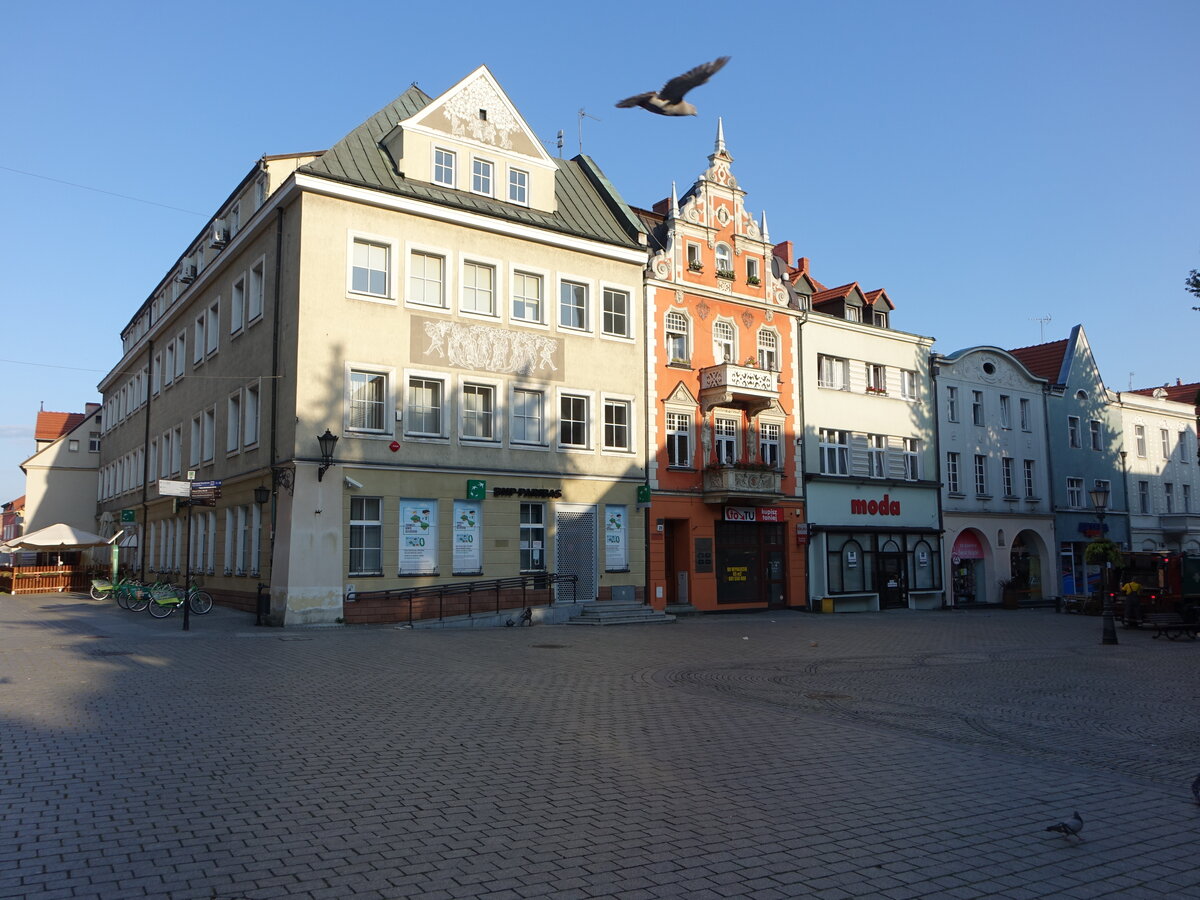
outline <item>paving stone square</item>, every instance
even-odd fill
[[[1189,789],[1200,768],[1200,641],[1153,640],[1149,631],[1119,630],[1119,646],[1102,646],[1100,619],[1045,610],[896,612],[829,616],[784,611],[681,619],[672,625],[421,630],[388,627],[254,628],[252,616],[219,608],[183,633],[179,618],[158,620],[74,595],[0,597],[0,898],[67,898],[476,897],[793,897],[1200,897],[1200,810]],[[1086,824],[1078,840],[1044,830],[1077,810]]]

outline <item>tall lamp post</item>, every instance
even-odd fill
[[[1115,645],[1119,643],[1116,632],[1112,604],[1112,598],[1109,588],[1111,560],[1106,559],[1102,570],[1101,581],[1103,633],[1102,631],[1102,645]],[[1096,488],[1088,492],[1100,522],[1101,540],[1107,540],[1104,527],[1104,521],[1109,501],[1110,493],[1108,488]]]

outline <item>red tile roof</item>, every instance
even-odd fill
[[[1058,382],[1069,340],[1063,340],[1022,348],[1013,349],[1008,351],[1029,370],[1031,374],[1048,380],[1052,383]]]
[[[866,301],[869,305],[874,305],[879,298],[883,297],[889,309],[895,309],[895,304],[887,294],[885,289],[878,289],[878,290],[867,292],[863,295]]]
[[[1163,385],[1162,387],[1166,392],[1166,399],[1200,407],[1200,383],[1181,384],[1177,382],[1173,385]],[[1136,389],[1129,392],[1150,396],[1160,388],[1152,387],[1150,388]]]
[[[812,295],[812,302],[814,306],[818,304],[837,299],[843,299],[858,288],[857,282],[852,282],[841,286],[820,290]]]
[[[74,413],[39,411],[37,417],[35,432],[35,440],[42,441],[53,441],[75,428],[85,420],[86,415],[82,413]]]

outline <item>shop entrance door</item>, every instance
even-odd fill
[[[779,607],[786,603],[786,568],[784,556],[783,525],[778,523],[718,522],[714,533],[718,603],[760,603]]]
[[[905,553],[881,553],[876,554],[876,583],[878,587],[881,609],[907,608],[908,604],[906,578]]]

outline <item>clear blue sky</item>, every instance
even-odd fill
[[[324,149],[415,82],[434,96],[485,62],[531,125],[550,145],[561,128],[568,157],[578,152],[581,107],[584,145],[631,204],[649,207],[677,182],[682,192],[706,166],[719,114],[750,210],[766,211],[773,240],[791,239],[828,286],[856,280],[866,289],[887,288],[897,305],[894,327],[935,337],[943,353],[978,344],[1018,347],[1059,338],[1083,322],[1110,388],[1200,380],[1196,349],[1200,318],[1182,281],[1200,262],[1200,129],[1198,125],[1200,4],[1194,0],[1130,2],[849,2],[412,4],[75,2],[8,5],[0,35],[3,113],[0,147],[0,286],[6,338],[0,357],[0,501],[25,491],[18,463],[32,453],[36,410],[80,411],[120,353],[119,332],[189,241],[260,155]],[[701,116],[679,121],[612,107],[615,101],[724,53],[733,57],[726,69],[691,95]]]

